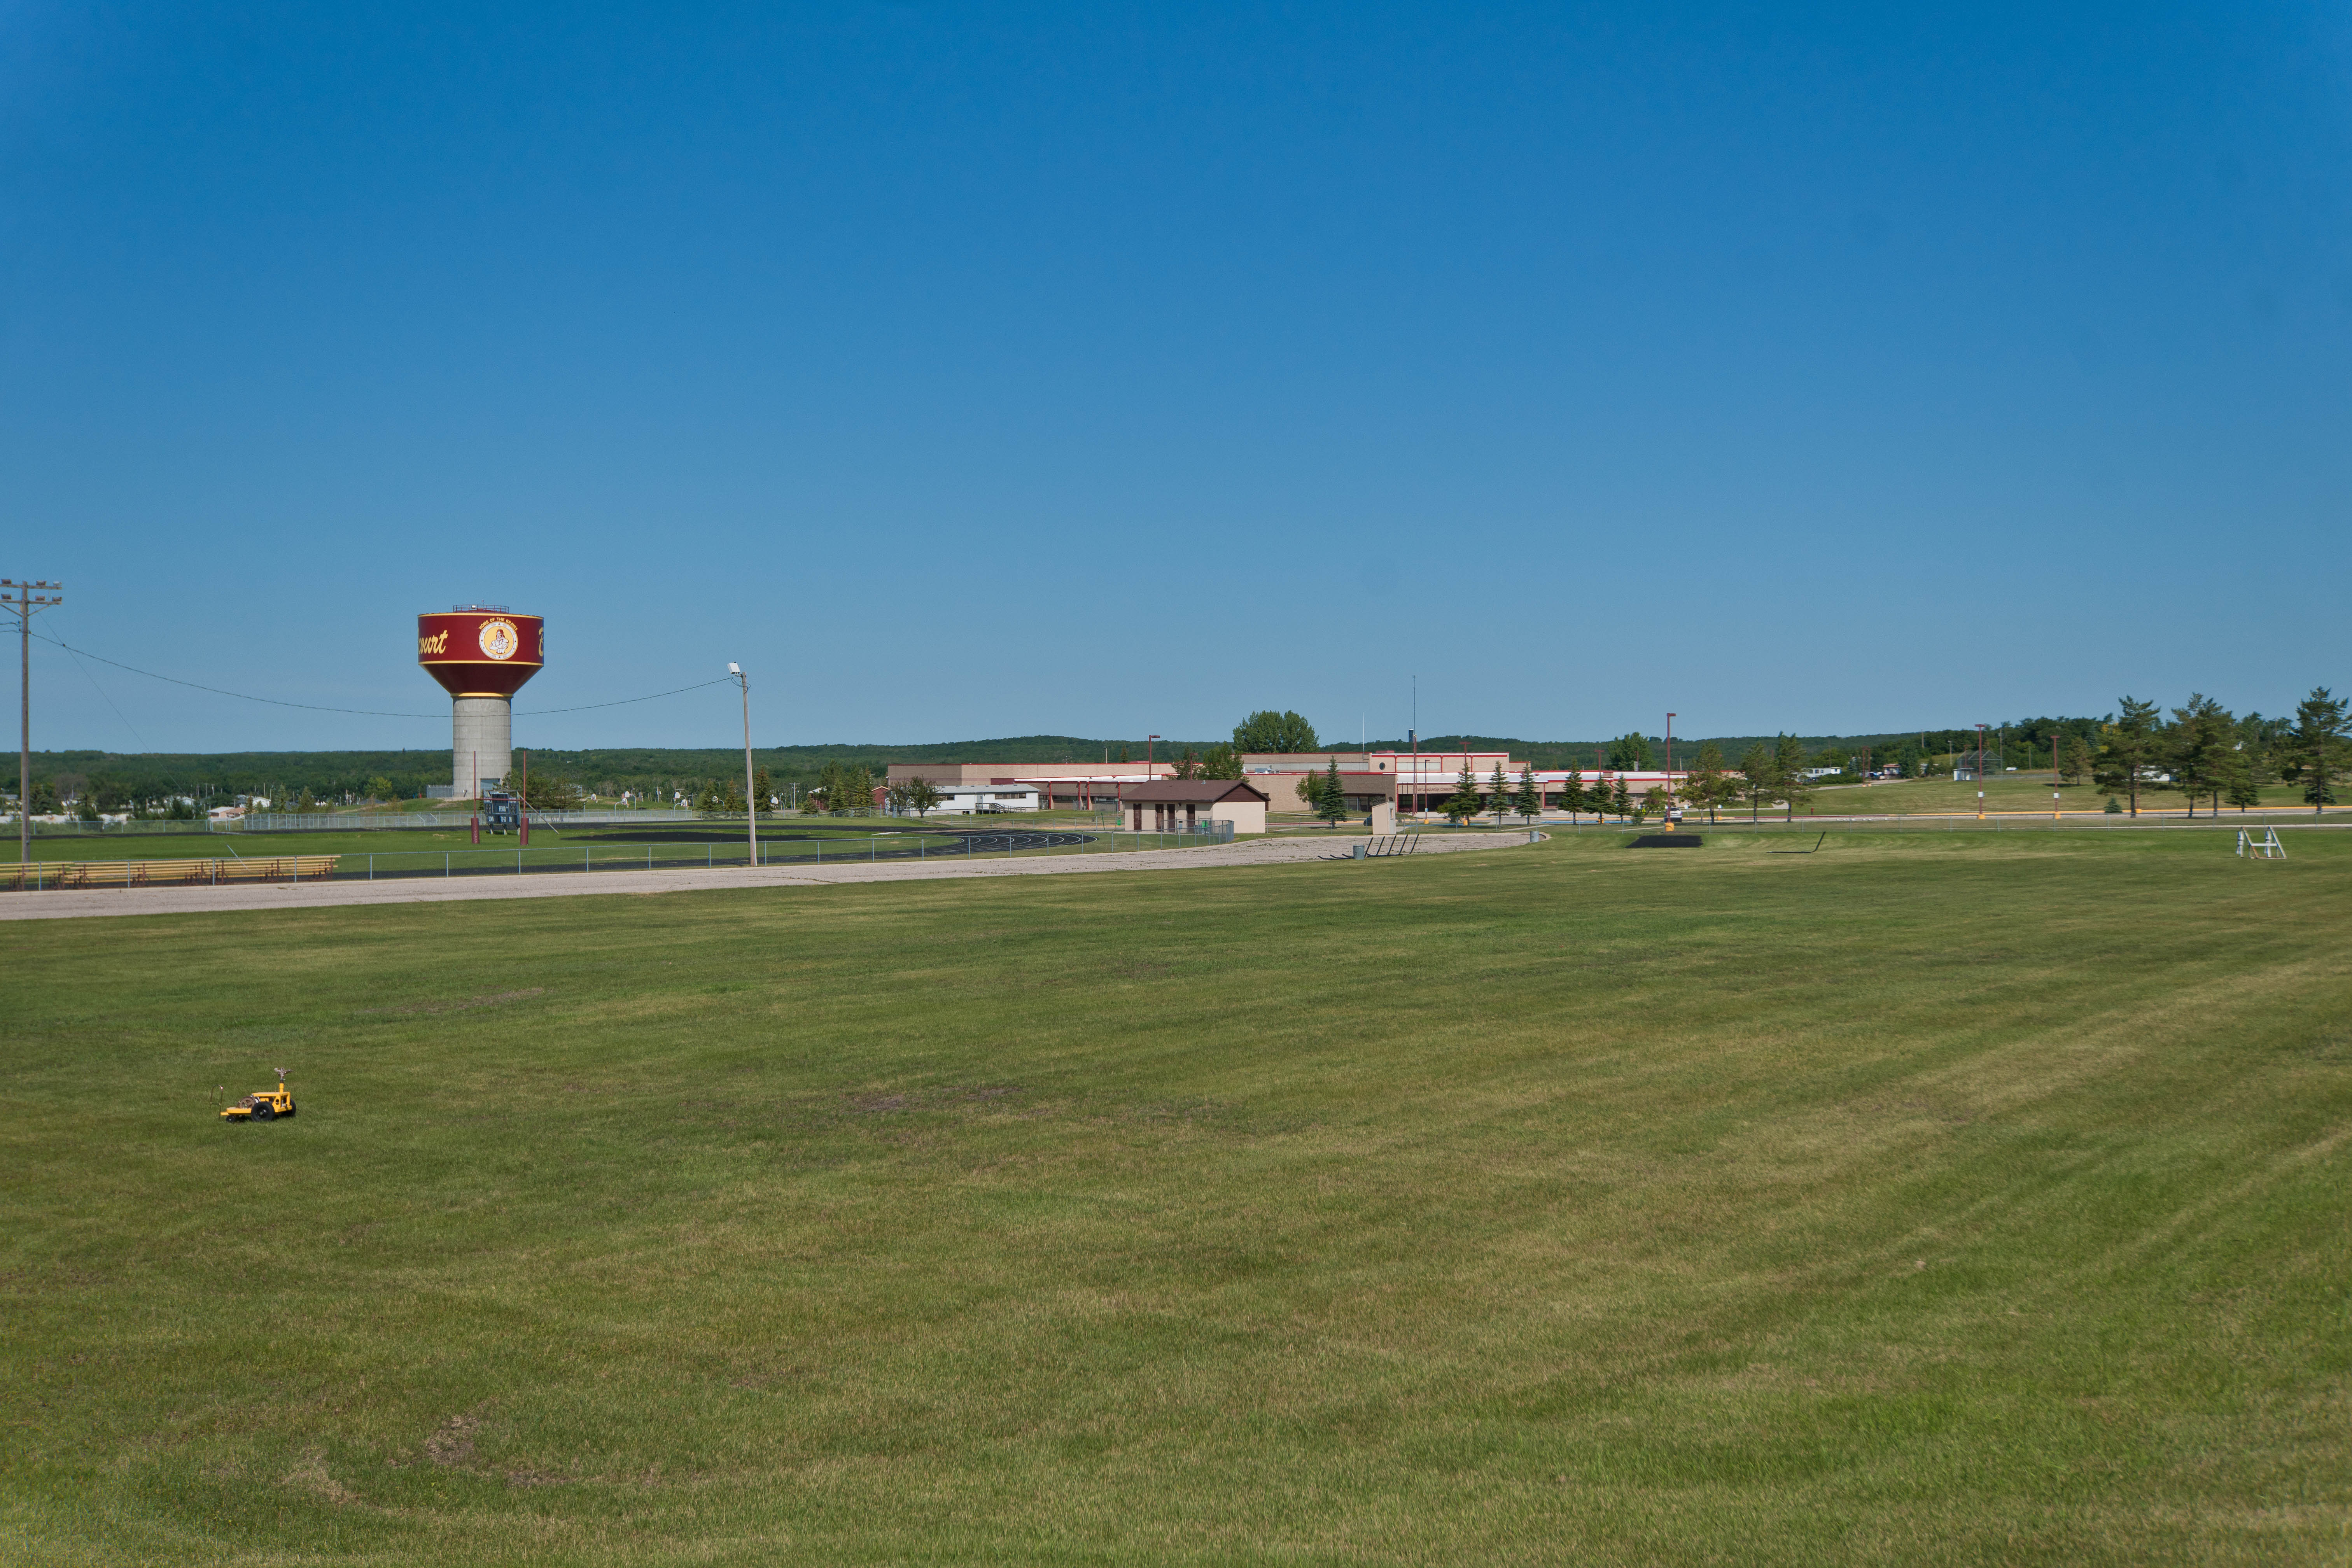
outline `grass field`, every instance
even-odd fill
[[[2352,835],[2294,833],[2284,863],[2236,861],[2228,832],[1832,836],[1818,856],[1768,856],[1788,837],[1712,831],[1703,850],[1628,851],[1620,834],[1435,858],[1265,868],[6,924],[3,1560],[42,1563],[2343,1563],[2351,1542]],[[233,1129],[213,1112],[286,1064],[301,1100],[295,1121]]]
[[[477,844],[467,828],[52,836],[34,839],[34,858],[42,863],[243,859],[333,855],[338,876],[356,878],[511,873],[520,863],[531,870],[555,872],[747,862],[748,851],[742,822],[601,826],[562,831],[537,828],[527,849],[513,835],[483,834]],[[878,847],[880,859],[912,857],[989,859],[1014,852],[1024,858],[1181,847],[1178,834],[1122,833],[1096,820],[1071,826],[1010,815],[953,818],[935,826],[792,819],[761,826],[761,864],[863,859]],[[1085,836],[1081,843],[1038,846],[1017,843],[1031,835]]]
[[[1979,788],[1984,791],[1986,809],[1996,812],[2047,813],[2054,808],[2069,813],[2102,811],[2110,792],[2085,784],[2054,786],[2046,771],[1990,776],[1982,784],[1943,778],[1879,781],[1868,784],[1826,785],[1814,791],[1810,806],[1819,814],[1975,812]],[[2311,814],[2311,808],[2301,801],[2299,786],[2273,783],[2263,787],[2261,806],[2247,814]],[[2188,796],[2176,791],[2146,788],[2138,802],[2142,812],[2184,813],[2189,809]],[[2196,804],[2200,816],[2211,811],[2210,799],[2200,795]],[[2224,803],[2221,818],[2226,821],[2241,815],[2238,809]],[[2128,809],[2129,800],[2118,795],[2119,803]]]

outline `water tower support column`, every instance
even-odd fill
[[[461,799],[477,798],[482,779],[504,780],[511,772],[511,700],[503,696],[463,696],[453,699],[453,782]]]

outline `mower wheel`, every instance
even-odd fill
[[[253,1108],[250,1120],[258,1121],[266,1121],[272,1120],[276,1114],[273,1108],[265,1103]]]

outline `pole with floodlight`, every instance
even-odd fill
[[[738,663],[730,661],[728,666],[729,676],[738,684],[741,693],[746,780],[747,827],[750,866],[756,868],[758,864],[756,826],[758,801],[754,792],[754,781],[748,708],[748,679]]]

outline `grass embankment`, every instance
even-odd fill
[[[2110,792],[2087,784],[2054,785],[2046,768],[2039,773],[1997,775],[1979,784],[1948,779],[1888,780],[1864,784],[1823,785],[1813,791],[1810,808],[1822,815],[1894,813],[1974,813],[1978,808],[1978,790],[1983,789],[1987,811],[2047,814],[2054,809],[2067,813],[2102,812]],[[2262,790],[2263,804],[2245,815],[2311,812],[2295,785],[2272,784]],[[2150,788],[2142,791],[2139,803],[2141,813],[2183,814],[2190,808],[2188,797],[2179,792]],[[2200,817],[2211,812],[2210,799],[2200,795],[2195,805]],[[2221,817],[2225,822],[2241,815],[2238,809],[2224,803]],[[2118,795],[2119,803],[2128,809],[2129,798]]]
[[[2226,834],[1851,837],[1813,856],[1767,856],[1780,837],[1716,830],[1701,850],[1632,851],[1599,836],[1476,855],[1261,869],[6,925],[5,1556],[52,1563],[1662,1562],[2340,1563],[2348,1522],[2347,1132],[2352,1130],[2352,840],[2297,834],[2286,863],[2237,862]],[[232,1129],[213,1111],[287,1064],[301,1100],[295,1121]]]

